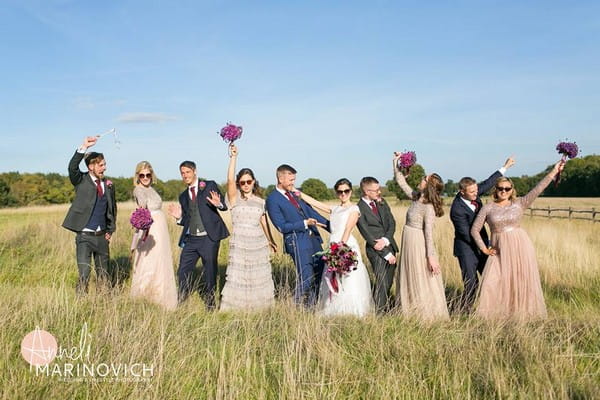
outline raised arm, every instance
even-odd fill
[[[488,192],[495,184],[497,179],[504,175],[508,169],[514,165],[515,161],[512,156],[507,159],[502,167],[491,175],[487,179],[483,181],[478,184],[478,196]]]
[[[547,187],[552,181],[559,172],[563,170],[565,162],[561,160],[555,164],[553,168],[530,192],[523,196],[518,199],[521,205],[524,209],[528,208],[534,201]]]
[[[402,172],[398,168],[397,164],[400,157],[401,153],[397,152],[394,152],[393,163],[393,171],[395,179],[401,189],[408,197],[408,198],[412,200],[414,191],[408,184]]]
[[[480,232],[484,224],[487,215],[490,209],[491,205],[488,204],[482,207],[482,208],[476,217],[472,225],[470,233],[473,239],[480,250],[484,253],[489,255],[490,253],[486,245],[481,236]]]
[[[303,192],[299,192],[301,193],[300,198],[310,205],[314,208],[324,213],[330,214],[331,212],[331,207],[315,199],[307,194]]]
[[[237,188],[235,178],[235,171],[238,152],[237,147],[232,142],[229,146],[230,161],[229,162],[227,176],[227,197],[231,208],[234,205],[237,197]]]

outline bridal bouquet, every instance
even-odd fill
[[[398,168],[402,171],[406,171],[405,175],[408,175],[409,172],[411,167],[415,164],[417,159],[416,157],[416,153],[413,151],[406,151],[400,154],[400,158],[398,160]]]
[[[130,222],[133,227],[139,230],[144,231],[144,235],[142,241],[145,241],[148,235],[149,228],[150,228],[154,221],[153,221],[150,210],[146,208],[137,208],[132,214],[130,218]]]
[[[229,123],[227,123],[225,127],[223,127],[220,131],[220,135],[223,139],[225,141],[230,143],[228,144],[232,144],[235,140],[237,140],[241,137],[243,129],[241,126],[237,126],[233,124]]]
[[[336,275],[342,276],[352,271],[357,269],[358,258],[357,257],[357,253],[349,247],[346,243],[342,242],[337,243],[331,242],[328,249],[315,254],[320,255],[326,266],[326,276],[325,278],[331,293],[339,293],[339,284]]]
[[[579,152],[578,146],[575,142],[561,141],[556,147],[557,152],[562,155],[562,160],[565,161],[568,159],[576,158]],[[556,176],[554,182],[556,187],[558,185],[560,178],[560,171]]]

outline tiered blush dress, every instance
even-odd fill
[[[222,291],[220,310],[247,310],[263,308],[272,305],[274,301],[274,285],[272,277],[272,269],[269,258],[270,252],[268,242],[260,223],[260,219],[265,212],[265,200],[253,195],[246,199],[242,198],[239,191],[235,204],[230,207],[232,218],[232,233],[229,243],[229,261],[226,273],[226,282]]]
[[[489,256],[483,272],[478,306],[475,314],[487,319],[512,318],[524,320],[528,319],[545,318],[547,313],[541,285],[535,251],[532,243],[526,232],[519,226],[524,212],[552,181],[553,174],[551,173],[526,195],[515,200],[507,206],[502,207],[495,203],[488,203],[481,209],[472,226],[471,233],[479,248],[484,249],[485,245],[479,233],[480,230],[486,220],[491,230],[491,244],[498,252],[497,256]]]
[[[134,189],[134,197],[139,207],[148,208],[151,212],[153,222],[144,240],[144,231],[138,231],[134,234],[131,249],[137,249],[137,255],[134,262],[131,292],[132,297],[144,298],[160,305],[169,310],[175,309],[177,305],[177,291],[173,267],[172,253],[166,217],[162,210],[162,201],[159,194],[151,187],[144,187],[140,185]]]
[[[424,320],[448,320],[449,316],[445,295],[445,291],[442,274],[433,274],[428,266],[427,256],[437,256],[433,240],[433,230],[435,218],[435,211],[432,204],[426,204],[418,200],[413,200],[407,212],[406,223],[403,228],[401,244],[400,267],[397,274],[396,291],[400,294],[397,299],[403,315],[410,317],[414,317]],[[413,199],[413,191],[407,183],[403,175],[399,172],[397,179],[399,185],[409,198]]]

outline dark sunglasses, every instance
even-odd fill
[[[141,179],[145,178],[150,179],[152,178],[152,174],[151,173],[145,174],[141,173],[138,175],[139,179]]]
[[[496,187],[496,190],[500,192],[508,192],[512,190],[512,187]]]
[[[338,195],[345,194],[349,194],[351,191],[351,189],[347,189],[343,190],[336,190],[336,192]]]
[[[245,181],[241,180],[239,182],[240,187],[241,186],[250,185],[255,181],[252,179],[248,180]]]

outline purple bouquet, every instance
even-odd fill
[[[229,142],[229,144],[233,143],[233,142],[241,137],[243,129],[241,126],[237,126],[233,124],[229,123],[227,123],[227,125],[220,130],[220,135],[223,139],[224,141]]]
[[[398,160],[398,168],[401,170],[405,170],[407,176],[409,172],[411,167],[415,164],[417,159],[416,157],[416,153],[413,151],[406,151],[400,154],[400,158]]]
[[[332,242],[327,250],[315,254],[320,255],[326,266],[326,280],[331,292],[337,293],[339,290],[339,285],[335,274],[343,275],[357,269],[358,258],[357,257],[357,253],[349,247],[346,243],[342,242],[337,243]]]
[[[577,157],[579,150],[578,145],[574,142],[562,141],[561,140],[556,147],[556,151],[557,150],[559,154],[563,155],[563,160],[566,160],[567,158],[571,159]]]
[[[557,144],[556,149],[558,153],[562,155],[562,160],[564,161],[577,157],[579,150],[578,145],[574,142],[568,142],[568,138],[564,141],[562,141]],[[554,182],[554,186],[556,187],[560,180],[560,171],[556,176]]]
[[[148,231],[151,226],[154,222],[152,218],[151,213],[147,208],[137,208],[132,214],[130,218],[130,222],[133,227],[139,230],[145,231],[143,241],[145,241],[148,235]]]

